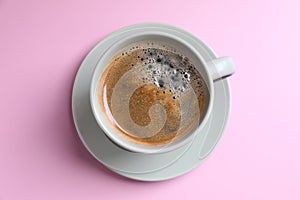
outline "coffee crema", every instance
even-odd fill
[[[148,42],[136,43],[131,45],[116,55],[111,61],[102,75],[99,86],[99,103],[111,124],[119,134],[129,140],[141,144],[151,146],[157,146],[169,143],[194,131],[199,125],[207,108],[209,100],[209,95],[207,86],[197,69],[190,60],[181,53],[171,48],[157,42],[149,41]]]

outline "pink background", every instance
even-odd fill
[[[298,0],[256,0],[250,1],[228,0],[167,1],[157,0],[146,1],[130,0],[125,1],[73,0],[52,1],[40,0],[0,0],[0,187],[0,200],[23,199],[105,199],[112,198],[133,199],[262,199],[300,199],[300,134],[299,121],[300,107],[299,81],[300,67],[299,61],[300,39],[300,4]],[[130,24],[150,21],[168,23],[181,27],[195,34],[214,48],[218,55],[231,55],[237,64],[237,73],[230,79],[232,90],[232,110],[229,124],[226,133],[212,155],[200,166],[186,175],[169,181],[154,183],[147,183],[132,181],[111,172],[95,160],[84,148],[76,134],[71,113],[71,91],[74,78],[82,60],[95,44],[113,31]]]

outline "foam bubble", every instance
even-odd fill
[[[165,88],[169,89],[173,94],[174,92],[175,97],[180,97],[183,92],[191,87],[190,84],[191,80],[190,78],[194,68],[191,70],[191,65],[187,65],[182,62],[183,60],[187,62],[189,60],[187,57],[183,57],[176,54],[167,50],[155,48],[148,48],[143,50],[146,54],[145,53],[146,58],[147,62],[143,63],[144,62],[140,63],[140,77],[142,80],[146,80],[156,85],[160,88]],[[145,58],[138,56],[141,61],[145,61]]]

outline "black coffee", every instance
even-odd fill
[[[136,143],[153,146],[162,145],[193,132],[197,128],[201,122],[202,116],[206,111],[209,98],[208,89],[196,66],[186,57],[182,54],[171,48],[152,42],[146,42],[138,44],[134,44],[122,51],[114,57],[100,79],[99,96],[99,102],[107,117],[111,123],[118,131],[124,137]]]

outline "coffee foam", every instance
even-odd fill
[[[138,49],[142,50],[145,56],[139,56],[132,62],[138,63],[138,65],[132,65],[133,68],[139,68],[140,77],[144,83],[152,83],[156,85],[161,88],[168,88],[174,94],[174,98],[180,97],[181,94],[186,90],[190,88],[191,80],[191,76],[196,80],[200,80],[195,84],[202,88],[203,83],[202,79],[199,73],[193,64],[189,63],[189,58],[184,56],[176,50],[166,44],[157,43],[149,41],[147,42],[146,41],[133,44],[129,47],[123,50],[121,54],[122,56],[126,56],[132,52]]]

